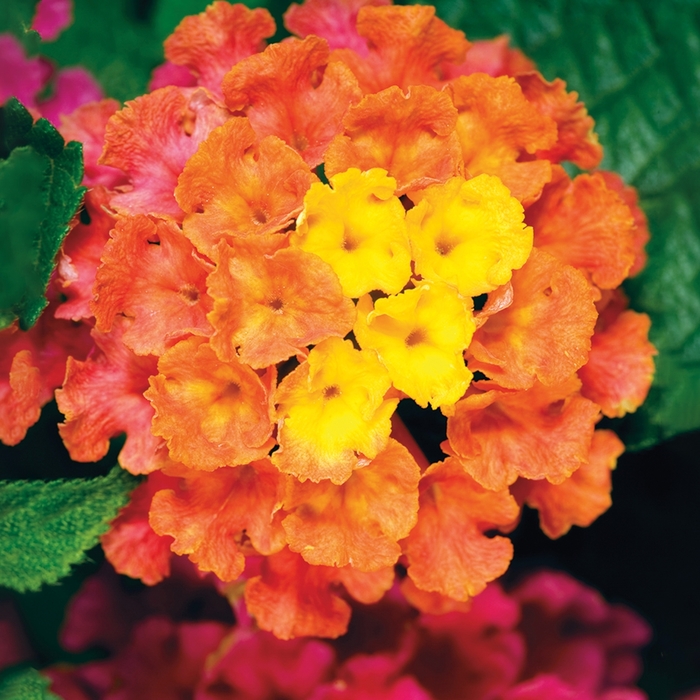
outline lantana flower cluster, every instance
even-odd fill
[[[304,638],[282,641],[256,627],[240,604],[234,620],[209,580],[201,580],[186,559],[180,559],[170,579],[158,586],[127,594],[109,566],[87,579],[69,605],[60,638],[63,648],[74,653],[102,648],[105,658],[73,666],[57,664],[41,671],[52,679],[52,691],[66,700],[151,698],[161,700],[189,697],[199,700],[292,698],[296,700],[452,700],[459,697],[474,700],[642,700],[647,696],[633,685],[640,671],[639,648],[649,640],[650,627],[625,606],[609,604],[596,592],[561,572],[543,571],[528,575],[509,591],[492,582],[474,599],[470,610],[456,610],[443,615],[417,613],[394,587],[377,606],[355,605],[349,633],[335,641]],[[0,609],[0,625],[11,626],[12,619]],[[21,639],[16,621],[12,638]],[[31,659],[32,651],[26,647],[23,653]],[[188,612],[198,610],[195,620]],[[0,670],[4,660],[0,649]]]
[[[596,170],[603,154],[585,108],[561,80],[549,82],[503,38],[471,44],[426,6],[393,6],[381,1],[309,0],[288,10],[284,23],[294,37],[266,47],[276,28],[268,11],[220,2],[183,21],[165,43],[166,63],[156,71],[151,91],[120,108],[113,100],[87,104],[62,120],[61,133],[86,144],[86,206],[63,248],[53,288],[57,298],[35,329],[4,334],[9,377],[4,389],[3,442],[18,442],[54,389],[65,421],[59,429],[73,460],[94,461],[106,455],[111,437],[127,433],[118,463],[134,475],[148,475],[101,542],[115,569],[153,585],[169,575],[173,552],[220,578],[231,602],[242,600],[260,628],[284,639],[307,635],[336,637],[347,631],[352,602],[375,603],[391,589],[398,569],[404,596],[426,615],[460,609],[506,571],[514,551],[506,534],[517,525],[524,504],[538,509],[542,528],[551,538],[589,524],[610,505],[610,472],[624,447],[612,431],[595,428],[602,416],[618,417],[636,409],[646,397],[654,369],[648,317],[628,309],[620,284],[643,267],[647,228],[634,192],[615,174]],[[395,413],[401,400],[447,416],[443,460],[430,465]],[[572,163],[583,173],[571,178],[561,163]],[[73,349],[56,341],[69,333]]]

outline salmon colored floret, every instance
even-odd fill
[[[538,198],[544,186],[551,178],[551,166],[548,160],[519,161],[521,156],[532,156],[539,150],[551,148],[556,142],[557,130],[555,122],[530,104],[513,78],[504,77],[493,78],[483,73],[460,77],[446,86],[445,93],[450,96],[458,113],[456,130],[460,141],[466,171],[473,176],[484,173],[498,176],[514,196],[527,206]]]
[[[138,355],[161,355],[178,340],[191,334],[206,336],[213,331],[205,316],[212,309],[212,299],[206,294],[205,281],[213,265],[199,256],[175,222],[150,216],[140,215],[119,218],[104,251],[93,289],[94,299],[91,307],[95,316],[97,329],[108,333],[116,316],[120,315],[128,319],[122,341]]]
[[[391,0],[306,0],[303,4],[292,3],[284,14],[284,24],[289,31],[297,36],[304,38],[310,35],[321,37],[327,41],[331,49],[347,48],[364,57],[369,53],[366,40],[360,36],[356,29],[357,18],[360,8],[369,5],[378,6],[391,4]]]
[[[148,475],[147,481],[141,484],[132,492],[129,504],[121,510],[116,519],[110,525],[110,529],[99,539],[107,559],[117,572],[140,580],[147,585],[155,585],[170,575],[171,549],[172,537],[155,533],[149,523],[149,511],[154,494],[160,490],[174,487],[178,480],[157,471]]]
[[[434,591],[459,601],[465,601],[481,592],[488,582],[503,574],[507,569],[513,554],[512,544],[504,537],[487,538],[484,532],[499,526],[508,526],[518,517],[519,508],[507,490],[491,491],[484,489],[467,474],[457,460],[449,458],[433,465],[423,475],[420,486],[420,504],[417,524],[403,545],[409,561],[408,574],[417,588],[429,592]]]
[[[329,337],[309,353],[308,359],[280,383],[274,398],[277,405],[279,450],[273,453],[272,461],[282,471],[295,476],[303,481],[329,479],[335,484],[342,484],[350,478],[354,469],[364,467],[386,447],[391,429],[390,419],[399,400],[384,398],[390,387],[389,374],[374,353],[355,350],[351,342]]]
[[[359,104],[349,109],[343,123],[345,131],[332,141],[325,155],[325,172],[329,177],[352,168],[367,170],[381,168],[397,181],[397,195],[444,181],[463,172],[461,150],[455,128],[457,114],[447,95],[427,86],[417,84],[405,93],[396,86],[365,96]]]
[[[439,282],[421,284],[398,295],[377,299],[373,308],[370,296],[363,297],[358,304],[358,318],[354,331],[362,349],[375,351],[383,365],[388,369],[393,386],[415,400],[420,406],[436,408],[453,404],[463,395],[472,379],[472,374],[465,365],[463,354],[470,342],[475,327],[472,315],[472,301],[459,295],[453,288]]]
[[[368,54],[364,56],[349,49],[340,49],[333,52],[333,57],[346,63],[356,75],[364,93],[375,93],[392,86],[397,86],[403,90],[412,86],[425,85],[438,86],[442,79],[441,65],[445,63],[459,64],[463,61],[469,44],[462,32],[451,28],[436,16],[434,7],[413,5],[415,6],[365,6],[358,11],[357,32],[366,39]]]
[[[546,480],[535,481],[520,479],[514,484],[511,490],[516,498],[539,511],[541,529],[551,538],[555,539],[567,533],[573,524],[584,528],[590,525],[611,506],[611,470],[615,468],[617,459],[624,451],[624,445],[611,430],[596,430],[593,435],[588,461],[584,463],[566,480],[558,485],[552,484]]]
[[[302,483],[290,477],[284,501],[284,509],[290,513],[282,522],[291,550],[299,553],[309,564],[340,567],[348,565],[363,571],[374,571],[395,565],[401,551],[397,541],[407,536],[415,524],[418,507],[418,482],[420,478],[420,469],[406,449],[396,441],[390,440],[386,448],[366,466],[353,472],[352,476],[342,485],[334,485],[328,479],[316,484],[310,481]]]
[[[115,217],[107,208],[111,194],[103,187],[95,187],[86,193],[80,217],[64,240],[58,258],[56,279],[65,300],[59,305],[55,312],[55,317],[75,321],[91,318],[93,314],[91,307],[95,277],[109,234],[115,223]]]
[[[651,322],[647,314],[626,310],[619,312],[615,309],[606,309],[602,313],[591,341],[592,346],[588,361],[578,372],[583,384],[582,391],[583,395],[599,404],[604,415],[611,418],[621,417],[628,413],[636,411],[646,398],[654,376],[655,367],[653,357],[658,353],[648,339]]]
[[[164,43],[165,58],[173,64],[186,67],[197,79],[198,85],[205,87],[220,99],[222,98],[221,83],[227,72],[240,61],[263,50],[266,44],[265,39],[275,34],[276,24],[269,12],[263,8],[249,9],[244,5],[218,1],[208,6],[205,11],[197,15],[185,17]]]
[[[531,252],[533,234],[532,229],[523,224],[523,208],[497,177],[482,174],[470,180],[452,178],[442,185],[433,185],[410,197],[418,204],[406,214],[416,273],[426,280],[442,281],[456,288],[461,295],[473,297],[491,291],[509,281],[512,270],[522,267]]]
[[[597,173],[580,175],[571,181],[562,169],[558,168],[553,182],[544,191],[539,201],[528,210],[526,220],[535,229],[535,246],[556,256],[564,262],[586,272],[594,284],[603,289],[611,289],[619,286],[628,275],[635,258],[635,249],[633,233],[634,221],[629,208],[617,192],[608,188],[603,177]]]
[[[363,571],[350,565],[336,569],[336,581],[342,584],[349,595],[358,602],[368,605],[379,602],[382,598],[392,587],[395,577],[394,565],[388,566],[372,571]]]
[[[245,600],[248,611],[254,616],[259,627],[272,633],[280,639],[289,639],[300,636],[315,636],[335,638],[345,633],[350,618],[351,610],[348,604],[337,595],[331,587],[337,576],[336,570],[328,567],[309,565],[297,554],[287,549],[268,557],[263,562],[261,575],[249,579],[245,589]]]
[[[181,88],[170,86],[137,98],[111,117],[107,124],[104,151],[98,163],[121,169],[128,175],[130,184],[121,187],[119,192],[112,197],[111,205],[121,213],[168,215],[181,221],[183,214],[173,194],[179,176],[188,160],[213,129],[223,124],[230,116],[226,110],[216,104],[206,90]]]
[[[225,363],[218,359],[205,338],[191,337],[170,348],[158,361],[158,375],[151,378],[150,387],[145,395],[151,402],[155,411],[153,422],[153,433],[166,439],[172,459],[195,469],[211,470],[224,466],[235,466],[265,457],[274,444],[268,394],[268,389],[253,370],[234,359]]]
[[[59,425],[59,432],[73,460],[83,462],[96,461],[107,455],[110,439],[126,432],[127,437],[119,456],[119,464],[133,474],[145,474],[170,464],[164,441],[151,432],[153,409],[143,395],[148,386],[149,377],[156,373],[156,358],[152,356],[136,356],[121,340],[126,329],[126,319],[117,319],[110,333],[102,333],[93,328],[92,334],[96,348],[84,362],[69,358],[63,387],[56,392],[58,407],[65,417],[65,422]]]
[[[396,180],[388,176],[385,170],[377,168],[362,172],[356,168],[330,176],[330,185],[315,183],[304,198],[304,209],[290,238],[291,245],[318,256],[329,264],[339,279],[344,295],[355,298],[376,289],[393,294],[403,289],[411,274],[409,241],[406,229],[404,206],[395,194]]]
[[[621,177],[616,173],[608,171],[599,171],[598,175],[603,178],[607,187],[618,194],[631,211],[634,221],[634,226],[632,231],[634,256],[634,261],[628,273],[628,277],[633,277],[640,273],[647,263],[647,254],[645,248],[650,239],[647,217],[639,205],[636,188],[626,185]]]
[[[536,70],[536,65],[519,50],[510,47],[510,39],[506,34],[493,39],[474,41],[467,52],[466,58],[461,64],[457,65],[446,63],[441,66],[445,80],[451,80],[463,75],[470,75],[474,73],[484,73],[492,77],[511,76]]]
[[[589,283],[582,272],[562,263],[548,253],[533,248],[527,263],[512,274],[512,304],[489,317],[476,332],[469,349],[468,364],[472,371],[480,370],[503,387],[524,389],[532,385],[536,378],[546,386],[564,381],[587,361],[597,316],[595,305],[596,291]]]
[[[268,136],[259,142],[248,120],[240,117],[230,119],[225,125],[213,131],[190,160],[179,178],[175,196],[186,215],[183,225],[184,233],[203,254],[213,257],[220,239],[232,243],[238,238],[267,238],[282,231],[292,223],[301,210],[305,193],[317,179],[299,155],[275,136]]]
[[[536,154],[538,158],[546,158],[553,162],[570,161],[583,169],[595,169],[603,158],[603,150],[594,131],[594,121],[589,115],[583,103],[579,102],[577,92],[566,92],[566,83],[558,78],[551,82],[545,80],[541,74],[534,71],[516,76],[516,80],[528,101],[532,104],[543,114],[554,120],[557,126],[557,140],[555,145],[548,149],[539,150]]]
[[[333,138],[343,130],[342,123],[348,108],[359,101],[362,95],[354,75],[342,62],[328,63],[330,52],[326,41],[316,36],[311,36],[303,40],[293,39],[268,47],[263,53],[241,61],[225,77],[223,87],[226,104],[232,112],[246,115],[259,139],[271,135],[277,136],[299,153],[310,167],[315,167],[324,160],[323,154]]]
[[[282,361],[331,336],[343,337],[351,330],[356,314],[353,301],[343,296],[340,282],[330,266],[316,255],[294,248],[280,249],[272,255],[260,255],[241,246],[234,250],[222,242],[218,250],[218,267],[207,280],[209,293],[214,298],[214,307],[208,318],[215,330],[210,342],[219,359],[226,361],[235,357],[255,368],[263,368]]]
[[[513,483],[520,476],[531,479],[545,479],[556,484],[561,483],[587,461],[595,424],[600,418],[599,406],[580,395],[580,381],[574,375],[565,382],[548,388],[538,384],[527,391],[503,392],[491,389],[479,394],[475,391],[456,404],[453,415],[448,418],[447,433],[448,440],[441,447],[458,458],[464,469],[479,483],[487,489],[501,490]]]
[[[259,460],[248,465],[218,469],[211,473],[197,472],[189,474],[176,485],[154,494],[149,520],[156,534],[173,536],[172,551],[180,555],[188,555],[201,571],[212,571],[221,581],[232,581],[238,578],[245,568],[245,553],[271,554],[285,547],[284,533],[275,514],[280,508],[283,494],[284,478],[268,460]]]

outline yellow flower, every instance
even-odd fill
[[[338,275],[345,295],[354,298],[373,290],[380,290],[388,294],[398,293],[410,278],[410,245],[407,234],[404,208],[398,197],[394,196],[397,181],[384,170],[377,167],[363,173],[355,167],[330,178],[332,187],[315,182],[305,196],[303,211],[298,220],[297,227],[290,240],[292,245],[317,255],[327,262]]]
[[[272,455],[272,461],[281,471],[294,475],[303,481],[310,479],[316,482],[327,478],[339,485],[349,478],[355,468],[368,464],[387,444],[391,428],[390,420],[399,399],[384,399],[391,385],[388,372],[373,353],[355,350],[351,342],[332,337],[318,344],[309,354],[308,359],[281,382],[275,396],[279,423],[278,440],[281,448]]]
[[[427,280],[439,280],[455,287],[462,296],[475,296],[491,291],[510,280],[512,271],[521,267],[526,261],[532,248],[533,230],[523,224],[523,207],[497,177],[483,174],[468,181],[456,176],[443,184],[428,187],[414,197],[418,203],[407,215],[408,229],[417,273]]]
[[[394,386],[408,395],[424,408],[430,403],[433,408],[453,404],[463,396],[473,376],[464,363],[463,353],[469,344],[475,328],[470,299],[463,298],[453,288],[441,283],[424,283],[399,295],[377,300],[372,309],[371,297],[365,296],[358,302],[358,318],[354,330],[357,339],[363,349],[373,349],[387,368]]]

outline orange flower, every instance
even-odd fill
[[[377,299],[373,309],[370,296],[363,297],[358,304],[358,318],[355,328],[356,338],[363,349],[374,350],[388,370],[393,386],[411,397],[424,408],[430,403],[433,408],[453,404],[464,394],[472,378],[472,374],[465,365],[463,354],[471,339],[475,327],[471,311],[472,299],[463,299],[453,288],[441,283],[424,283],[399,295]]]
[[[533,248],[527,263],[513,274],[512,281],[513,304],[490,316],[476,332],[469,348],[468,365],[472,371],[480,370],[504,388],[528,388],[537,379],[547,386],[564,381],[587,361],[597,313],[594,303],[597,294],[580,271],[560,262],[550,254]]]
[[[520,51],[509,46],[510,40],[507,35],[502,35],[493,39],[474,41],[467,52],[465,60],[459,66],[447,63],[441,66],[445,80],[451,80],[462,75],[470,75],[476,73],[484,73],[493,77],[506,76],[511,76],[536,70],[535,64]]]
[[[537,160],[526,162],[518,162],[520,156],[550,148],[555,144],[557,136],[556,123],[527,101],[516,81],[508,77],[493,78],[484,74],[475,74],[461,77],[446,86],[445,91],[452,99],[458,113],[456,129],[461,145],[465,168],[473,176],[484,173],[498,176],[518,200],[526,207],[538,198],[544,185],[551,179],[551,167],[549,161]]]
[[[300,636],[338,637],[346,631],[351,612],[350,606],[333,591],[332,585],[338,575],[333,568],[309,565],[297,554],[286,549],[263,560],[261,575],[248,579],[245,591],[246,608],[255,618],[258,626],[282,639],[289,639]]]
[[[533,481],[521,478],[512,486],[511,490],[517,499],[538,510],[540,515],[540,527],[549,537],[555,539],[567,533],[573,524],[586,528],[612,505],[610,494],[611,490],[610,471],[615,468],[617,459],[624,450],[624,445],[611,430],[596,430],[593,435],[588,461],[582,464],[570,477],[560,484],[552,484],[545,480]]]
[[[182,479],[177,487],[159,491],[154,495],[150,511],[150,523],[156,533],[173,537],[171,548],[176,554],[187,554],[201,571],[211,571],[223,581],[232,581],[238,578],[245,568],[245,552],[250,553],[250,545],[260,554],[271,554],[285,547],[284,534],[279,523],[280,517],[275,515],[280,507],[283,493],[283,478],[268,460],[263,460],[234,468],[221,468],[211,473],[193,472]]]
[[[200,252],[213,257],[220,239],[232,242],[237,238],[268,237],[285,229],[301,211],[303,198],[311,183],[317,180],[299,155],[276,137],[270,136],[258,141],[249,121],[243,118],[232,118],[220,128],[213,131],[190,160],[179,178],[175,196],[186,215],[183,228],[185,234]]]
[[[516,80],[528,100],[542,113],[556,121],[558,135],[556,143],[552,148],[536,151],[537,158],[545,158],[557,163],[565,160],[573,162],[582,169],[592,169],[598,166],[603,156],[603,150],[594,131],[594,121],[588,114],[584,104],[577,101],[578,94],[574,92],[566,93],[566,83],[560,78],[548,83],[540,73],[534,71],[516,76]]]
[[[361,87],[365,93],[373,93],[395,85],[404,90],[412,86],[423,85],[438,86],[441,82],[441,66],[445,63],[461,63],[464,59],[469,43],[462,32],[451,28],[435,16],[435,7],[414,5],[409,7],[391,6],[376,7],[366,6],[359,10],[357,22],[357,32],[367,40],[368,54],[364,56],[349,49],[340,49],[333,52],[333,58],[341,60],[349,66],[358,78]]]
[[[331,336],[343,337],[351,330],[356,315],[353,301],[343,296],[341,286],[331,267],[317,256],[299,249],[289,248],[279,250],[272,255],[260,255],[255,249],[251,251],[240,245],[234,250],[222,242],[218,249],[218,267],[208,278],[209,292],[214,299],[214,307],[208,318],[215,330],[210,342],[219,359],[228,361],[236,357],[255,368],[262,368],[285,360],[297,353],[304,353],[306,347]]]
[[[572,182],[561,168],[557,168],[555,179],[544,191],[540,200],[527,211],[526,220],[535,229],[535,246],[558,257],[562,261],[587,273],[595,285],[605,290],[618,287],[627,276],[636,256],[633,236],[634,222],[629,208],[615,191],[608,188],[603,177],[596,173],[579,175]]]
[[[317,345],[309,354],[308,359],[281,382],[275,395],[279,423],[278,434],[280,449],[272,454],[272,461],[280,470],[304,480],[318,481],[329,478],[334,484],[341,484],[348,480],[356,468],[364,467],[386,447],[391,429],[390,418],[399,400],[384,398],[390,386],[389,375],[374,354],[355,350],[351,342],[332,337]]]
[[[241,61],[225,77],[223,87],[226,103],[231,111],[245,114],[259,138],[271,135],[279,137],[298,152],[311,168],[324,161],[323,154],[331,140],[342,131],[342,120],[349,107],[360,100],[361,93],[353,73],[341,62],[328,63],[330,52],[326,41],[313,35],[302,41],[294,39],[268,47],[263,53]]]
[[[457,460],[449,458],[433,465],[424,473],[420,486],[420,505],[417,524],[405,542],[404,547],[409,562],[408,573],[415,585],[423,591],[435,591],[459,601],[465,601],[481,592],[488,582],[503,574],[509,565],[513,551],[510,541],[502,537],[487,538],[483,533],[495,527],[509,525],[518,517],[519,508],[507,490],[491,491],[484,489],[466,474]]]
[[[268,11],[262,8],[250,10],[242,4],[231,5],[227,2],[217,1],[208,6],[205,11],[197,15],[185,17],[164,43],[165,57],[170,63],[187,67],[197,78],[198,84],[207,88],[221,100],[221,83],[226,73],[238,62],[264,49],[266,39],[275,33],[275,22]]]
[[[38,421],[43,403],[42,397],[43,389],[40,370],[34,364],[32,350],[24,349],[13,354],[9,369],[7,382],[0,386],[0,407],[2,411],[2,417],[0,421],[0,440],[3,444],[12,446],[17,444],[23,440],[29,427]]]
[[[108,453],[109,439],[123,433],[128,435],[119,456],[119,464],[133,474],[146,474],[170,463],[164,441],[151,433],[152,408],[143,395],[148,386],[148,377],[156,372],[156,358],[152,356],[137,356],[123,344],[122,338],[127,320],[118,318],[109,334],[93,329],[92,334],[96,348],[84,362],[69,358],[66,367],[63,388],[56,392],[58,407],[65,417],[65,422],[59,425],[59,432],[73,460],[83,462],[97,461]]]
[[[175,479],[157,471],[149,474],[146,482],[142,483],[132,492],[129,504],[122,509],[117,517],[110,525],[110,529],[100,539],[105,556],[117,572],[140,580],[147,585],[155,585],[170,575],[171,547],[172,537],[158,535],[149,524],[148,516],[154,494],[162,489],[172,487],[177,483]]]
[[[151,402],[155,411],[152,428],[154,434],[165,438],[172,458],[194,469],[211,470],[224,466],[235,466],[263,458],[274,444],[268,399],[269,391],[255,372],[235,359],[225,363],[220,361],[204,338],[191,337],[170,348],[158,361],[158,375],[150,379],[150,387],[145,395]]]
[[[212,329],[205,316],[213,305],[205,290],[205,280],[212,266],[201,258],[174,222],[143,215],[119,218],[104,251],[102,261],[95,278],[93,309],[98,330],[108,333],[118,313],[128,319],[122,342],[139,355],[162,355],[168,347],[181,338],[191,334],[208,336]]]
[[[120,191],[111,198],[111,205],[121,213],[167,215],[182,220],[183,213],[173,195],[178,178],[188,160],[213,129],[224,123],[230,116],[228,112],[214,103],[205,89],[185,89],[172,86],[160,89],[126,103],[125,107],[112,116],[107,124],[104,150],[99,162],[123,170],[129,177],[130,184],[120,187]]]
[[[367,95],[359,104],[349,109],[343,121],[344,131],[332,141],[325,154],[325,173],[330,177],[354,167],[363,170],[382,168],[397,181],[397,195],[444,181],[463,172],[459,141],[455,132],[456,114],[448,96],[428,86],[416,85],[404,93],[397,87],[391,87],[376,94]]]
[[[497,491],[504,489],[521,476],[531,479],[545,479],[556,484],[561,483],[587,461],[595,424],[599,418],[599,406],[579,395],[580,381],[574,375],[566,381],[548,388],[538,383],[527,391],[511,392],[487,390],[482,393],[473,392],[456,404],[453,415],[448,418],[447,433],[448,440],[441,447],[458,458],[464,469],[483,487]]]
[[[294,479],[289,480],[283,506],[290,513],[282,522],[291,551],[299,552],[309,564],[341,567],[349,564],[353,567],[365,571],[373,571],[393,566],[402,551],[396,541],[406,537],[415,523],[418,509],[418,497],[417,488],[421,470],[406,449],[394,440],[390,440],[386,448],[366,466],[353,472],[351,477],[344,484],[337,486],[326,480],[316,484],[309,481],[301,483]]]

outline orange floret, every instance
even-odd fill
[[[558,78],[551,82],[546,81],[540,73],[534,71],[516,76],[516,80],[528,100],[543,114],[553,119],[557,126],[558,135],[556,143],[551,149],[539,150],[536,154],[538,158],[545,158],[557,163],[564,160],[573,162],[582,169],[592,169],[598,166],[603,156],[603,150],[594,131],[594,121],[589,115],[583,103],[578,101],[578,92],[566,92],[566,83]]]
[[[111,205],[122,213],[168,215],[181,221],[183,214],[173,194],[180,174],[188,160],[213,129],[224,123],[230,116],[226,110],[215,104],[205,89],[187,89],[169,86],[137,98],[111,117],[107,124],[104,150],[99,163],[122,169],[128,175],[130,184],[119,188],[121,192],[112,196]]]
[[[285,549],[278,553],[270,556],[263,561],[261,575],[248,580],[245,590],[245,601],[248,612],[254,616],[259,627],[282,639],[289,639],[300,636],[315,636],[335,638],[345,633],[351,614],[350,606],[333,591],[332,585],[337,576],[337,570],[327,567],[308,565],[300,555]]]
[[[388,370],[393,386],[411,397],[423,408],[430,403],[433,409],[455,403],[465,392],[472,378],[472,374],[465,365],[463,354],[468,346],[475,328],[472,313],[472,300],[460,296],[453,288],[439,282],[421,284],[398,295],[377,299],[373,308],[370,296],[363,297],[358,304],[358,319],[354,329],[357,340],[363,349],[374,350]]]
[[[368,605],[378,602],[393,585],[395,577],[394,565],[389,566],[373,571],[362,571],[350,565],[336,569],[336,580],[343,585],[349,595],[358,602]]]
[[[173,459],[195,469],[212,470],[219,467],[240,465],[265,457],[274,444],[267,388],[253,370],[234,359],[226,363],[220,362],[205,338],[191,337],[170,348],[158,361],[158,375],[150,379],[150,387],[145,395],[154,406],[153,433],[166,439]]]
[[[190,334],[208,336],[212,330],[205,316],[212,307],[212,301],[205,292],[205,279],[213,266],[201,259],[175,222],[144,215],[119,218],[104,251],[93,289],[94,299],[91,307],[95,316],[97,330],[109,332],[116,316],[121,315],[128,319],[122,341],[138,355],[161,355],[178,340]]]
[[[157,535],[149,524],[149,511],[154,494],[162,489],[173,488],[178,481],[157,471],[149,474],[146,482],[141,484],[132,492],[129,504],[121,510],[118,516],[110,525],[110,530],[100,537],[100,541],[106,558],[118,573],[139,579],[147,585],[154,585],[170,575],[171,547],[172,537]]]
[[[232,118],[223,126],[213,131],[190,160],[179,178],[175,195],[186,216],[183,226],[184,232],[200,252],[212,257],[220,240],[234,242],[236,238],[256,237],[261,239],[280,232],[292,223],[301,210],[304,194],[317,179],[297,153],[276,137],[270,136],[258,141],[249,121],[244,118]]]
[[[358,103],[362,95],[354,75],[342,62],[328,63],[330,52],[326,41],[314,35],[303,40],[292,39],[269,47],[263,53],[241,61],[225,77],[223,87],[226,103],[231,111],[245,114],[259,138],[271,135],[279,137],[298,152],[310,167],[314,167],[323,161],[323,154],[331,140],[342,131],[343,118],[351,104]]]
[[[506,76],[514,76],[521,73],[537,70],[535,64],[518,49],[509,47],[510,40],[507,35],[502,35],[493,39],[476,41],[472,43],[463,62],[459,65],[449,64],[443,64],[442,69],[443,76],[447,81],[463,75],[470,75],[476,73],[484,73],[493,77]]]
[[[0,384],[0,407],[2,414],[0,421],[0,440],[3,444],[12,446],[17,444],[23,440],[29,427],[38,421],[44,401],[42,401],[43,385],[39,368],[34,365],[33,352],[27,348],[13,354],[9,369],[7,383]],[[0,336],[4,340],[6,333]]]
[[[188,555],[201,571],[211,571],[223,581],[232,581],[238,578],[245,568],[245,553],[251,553],[250,546],[258,553],[271,554],[285,547],[284,533],[275,514],[280,508],[283,492],[284,477],[266,459],[233,468],[222,468],[210,473],[195,472],[188,475],[172,488],[154,494],[149,522],[157,534],[173,536],[172,551],[180,555]]]
[[[456,129],[461,145],[465,168],[473,176],[484,173],[498,176],[517,199],[527,206],[538,198],[544,186],[551,178],[551,164],[545,160],[517,161],[521,156],[532,155],[541,150],[550,148],[556,143],[557,129],[553,120],[539,111],[534,105],[530,104],[513,78],[503,77],[493,78],[484,74],[475,74],[461,77],[446,86],[445,91],[452,99],[458,113]]]
[[[386,447],[391,429],[390,418],[399,400],[384,398],[390,387],[389,375],[374,353],[355,350],[351,342],[329,337],[309,353],[308,359],[281,382],[275,395],[279,423],[278,434],[280,449],[273,454],[272,461],[282,471],[304,480],[318,481],[329,478],[334,484],[342,484],[350,478],[355,468],[364,467]]]
[[[497,177],[482,174],[468,181],[460,177],[451,179],[442,185],[434,185],[410,197],[418,204],[406,214],[416,272],[427,280],[439,280],[456,287],[461,295],[473,297],[491,291],[509,281],[512,270],[522,267],[531,252],[533,234],[532,229],[523,224],[523,208]]]
[[[616,173],[608,171],[599,171],[598,175],[603,178],[607,187],[618,194],[631,211],[634,221],[632,236],[635,255],[634,261],[628,273],[628,277],[634,277],[645,267],[647,260],[647,255],[645,247],[650,238],[647,218],[644,212],[638,204],[638,198],[636,189],[630,186],[626,186],[622,178]]]
[[[412,86],[423,85],[438,86],[442,81],[441,67],[443,63],[461,64],[470,45],[462,32],[451,28],[436,16],[434,6],[402,6],[364,7],[359,10],[357,22],[357,32],[367,40],[368,53],[365,57],[349,49],[340,49],[333,52],[333,57],[343,61],[352,69],[365,93],[373,93],[395,85],[404,90]]]
[[[316,255],[329,264],[338,277],[345,296],[356,298],[375,289],[394,294],[403,288],[411,274],[409,241],[406,229],[405,210],[399,198],[395,196],[396,180],[387,176],[387,171],[377,168],[362,172],[355,167],[330,177],[331,186],[315,183],[304,198],[304,209],[290,238],[291,244]]]
[[[468,365],[472,371],[480,370],[503,387],[523,389],[531,386],[536,379],[548,386],[564,381],[586,362],[597,317],[595,305],[596,291],[589,283],[582,272],[562,263],[550,254],[534,248],[527,263],[519,270],[514,272],[512,277],[513,303],[508,307],[492,315],[476,332],[469,349]]]
[[[587,461],[594,427],[600,416],[599,407],[580,395],[580,381],[573,375],[565,382],[549,387],[538,384],[526,391],[508,392],[489,390],[479,393],[473,392],[456,404],[453,415],[448,418],[447,431],[448,441],[441,445],[444,450],[458,458],[466,472],[487,489],[500,490],[509,486],[520,476],[531,479],[545,479],[556,484],[561,483]]]
[[[603,289],[611,289],[619,286],[627,276],[636,256],[633,235],[634,221],[629,208],[615,191],[608,188],[602,176],[596,173],[579,175],[571,181],[561,167],[557,168],[554,181],[545,188],[539,201],[528,210],[526,220],[535,229],[535,245],[542,250],[546,250],[564,262],[586,272],[595,285]]]
[[[360,8],[366,5],[378,6],[391,4],[391,0],[305,0],[302,5],[292,3],[284,14],[284,25],[291,33],[303,38],[309,35],[313,35],[325,38],[331,49],[342,48],[348,48],[363,56],[367,56],[369,52],[366,40],[361,37],[356,29],[357,17]]]
[[[615,468],[617,459],[624,452],[624,445],[611,430],[596,430],[593,435],[588,462],[583,464],[563,483],[555,485],[545,480],[533,481],[520,478],[511,489],[517,499],[538,510],[540,517],[540,527],[549,537],[555,539],[567,533],[573,525],[587,527],[611,506],[611,470]]]
[[[59,432],[73,460],[82,462],[97,461],[108,453],[110,439],[126,432],[127,438],[119,456],[119,464],[133,474],[146,474],[170,463],[164,441],[151,433],[152,408],[143,395],[148,386],[148,377],[156,372],[156,358],[152,356],[138,357],[122,341],[127,319],[117,319],[110,333],[102,333],[94,329],[92,333],[96,348],[84,363],[69,357],[63,387],[55,393],[58,407],[65,417],[65,423],[59,425]]]
[[[443,181],[462,173],[462,157],[458,138],[455,132],[456,112],[447,95],[427,86],[417,84],[405,93],[399,87],[391,87],[377,94],[368,95],[357,105],[349,109],[343,122],[344,132],[332,141],[325,154],[325,171],[328,177],[355,167],[364,170],[381,167],[397,180],[397,195]]]
[[[266,44],[264,40],[274,35],[276,27],[273,18],[265,8],[249,9],[242,4],[231,5],[227,2],[217,1],[208,6],[205,11],[197,15],[185,17],[164,43],[165,57],[170,63],[187,67],[197,78],[198,84],[207,88],[221,99],[221,83],[226,73],[238,62],[264,49]]]
[[[109,233],[115,222],[115,217],[106,209],[111,194],[101,186],[87,191],[84,202],[84,211],[63,242],[58,258],[56,276],[65,300],[57,308],[55,314],[56,318],[68,319],[76,321],[91,318],[93,314],[90,307],[93,297],[92,287],[105,245],[109,239]]]
[[[284,501],[284,509],[291,513],[282,521],[290,549],[299,553],[309,564],[340,567],[348,565],[363,571],[374,571],[394,565],[402,551],[396,541],[407,536],[415,524],[418,508],[418,482],[420,478],[420,469],[406,448],[391,439],[386,448],[364,468],[355,470],[344,484],[337,486],[326,480],[316,484],[309,481],[301,483],[295,479],[289,480]]]
[[[241,361],[255,368],[263,368],[282,361],[331,336],[343,337],[351,330],[356,314],[353,301],[343,296],[341,285],[331,267],[317,256],[295,248],[280,249],[272,255],[260,255],[241,246],[234,250],[222,242],[218,250],[218,267],[208,278],[208,291],[214,299],[214,307],[208,318],[215,330],[210,342],[219,359],[226,361],[238,356]]]
[[[430,592],[434,591],[459,601],[465,601],[481,592],[488,582],[503,574],[507,569],[513,554],[512,542],[503,537],[486,537],[484,532],[499,526],[508,526],[518,517],[519,511],[517,504],[507,490],[491,491],[484,489],[466,474],[457,460],[449,458],[431,466],[421,480],[418,522],[403,545],[409,561],[408,574],[418,589]]]
[[[647,315],[630,310],[620,311],[613,307],[602,312],[591,342],[592,346],[588,361],[578,372],[583,384],[582,394],[600,405],[604,415],[613,418],[635,411],[645,400],[651,385],[655,370],[653,357],[657,354],[655,347],[649,342],[648,337],[651,321]]]

